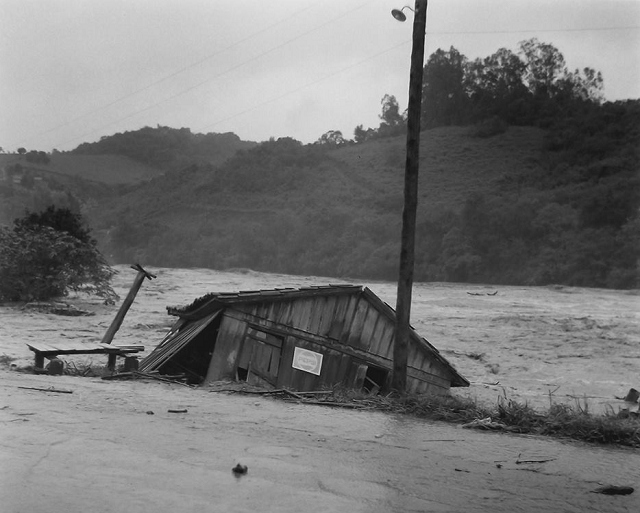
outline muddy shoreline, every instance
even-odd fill
[[[3,370],[0,374],[3,400],[0,409],[3,512],[79,511],[130,512],[157,511],[307,511],[483,511],[502,512],[525,511],[637,511],[640,507],[640,493],[624,496],[607,496],[591,492],[600,486],[611,484],[635,485],[640,473],[640,450],[598,447],[531,436],[477,432],[448,424],[401,416],[288,403],[263,397],[249,397],[152,382],[108,382],[93,378],[36,376]],[[21,386],[52,387],[73,391],[70,395],[17,388]],[[238,478],[230,470],[238,463],[249,466],[247,474]]]

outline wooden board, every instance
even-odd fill
[[[386,317],[380,316],[376,324],[375,331],[373,337],[372,344],[370,348],[370,352],[377,355],[387,358],[389,346],[391,345],[391,339],[393,338],[394,326]]]
[[[335,338],[339,339],[341,343],[346,344],[348,339],[355,312],[356,312],[356,306],[359,300],[359,296],[349,296],[347,306],[344,315],[344,322],[341,328],[341,332],[337,334]]]
[[[362,339],[362,335],[369,309],[369,303],[364,298],[360,298],[357,304],[352,322],[348,332],[348,336],[345,341],[348,345],[362,349],[364,349],[365,344]],[[366,346],[368,347],[370,341],[366,341]]]
[[[144,350],[144,346],[118,346],[95,343],[76,343],[69,341],[62,341],[60,342],[54,342],[44,343],[40,342],[27,344],[31,351],[42,354],[56,354],[60,355],[65,354],[98,354],[121,353],[136,353]]]
[[[357,339],[356,345],[364,350],[370,351],[373,342],[373,338],[378,320],[380,316],[379,312],[375,308],[369,307],[366,314],[363,325]]]
[[[335,313],[337,301],[336,297],[333,296],[326,298],[326,302],[322,313],[320,322],[315,333],[321,336],[328,336],[330,331],[331,325],[335,317]]]
[[[312,309],[311,314],[308,325],[306,330],[312,333],[319,333],[319,328],[324,312],[327,307],[327,302],[326,298],[322,297],[316,297],[312,305]]]

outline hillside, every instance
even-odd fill
[[[0,154],[0,168],[14,167],[17,163],[26,170],[30,170],[36,176],[48,176],[64,182],[64,177],[75,177],[90,181],[109,185],[137,183],[149,179],[162,173],[160,169],[141,163],[122,155],[79,155],[57,152],[48,156],[50,161],[46,163],[39,162],[33,163],[16,154]]]
[[[396,275],[401,214],[405,139],[401,136],[334,148],[321,145],[303,145],[289,138],[266,142],[251,150],[240,152],[221,166],[197,165],[156,178],[91,214],[106,253],[117,263],[138,260],[154,265],[223,268],[245,267],[274,272],[392,279]],[[512,127],[491,137],[478,137],[471,127],[439,127],[422,133],[420,196],[417,237],[416,280],[543,284],[557,283],[628,288],[637,282],[637,269],[633,254],[637,239],[621,240],[623,230],[631,230],[634,220],[625,215],[610,225],[589,222],[588,216],[595,206],[587,201],[597,186],[629,212],[637,203],[638,184],[629,168],[621,166],[593,184],[579,175],[565,174],[564,184],[548,184],[550,178],[571,151],[550,150],[554,133],[533,127]],[[626,183],[627,196],[617,198],[620,183]]]
[[[474,138],[469,127],[441,127],[422,132],[420,153],[419,208],[424,212],[434,213],[451,210],[460,210],[466,199],[473,194],[493,194],[506,179],[513,181],[523,174],[541,169],[542,164],[544,131],[534,127],[512,127],[506,132],[491,138]],[[401,210],[405,156],[405,138],[401,137],[381,139],[360,145],[351,146],[335,152],[332,156],[349,168],[351,179],[367,186],[377,196],[390,194],[389,204]]]
[[[103,138],[98,145],[118,145],[121,151],[171,163],[148,181],[108,186],[73,177],[64,187],[46,177],[30,181],[28,174],[12,187],[5,186],[2,193],[13,201],[25,194],[37,202],[76,203],[88,221],[106,256],[113,262],[173,267],[250,268],[261,271],[373,279],[396,279],[397,270],[406,138],[379,134],[359,143],[343,141],[305,145],[289,137],[244,145],[227,158],[207,154],[218,137],[159,127]],[[535,285],[555,284],[619,288],[640,287],[640,100],[602,104],[586,104],[542,128],[489,122],[480,125],[435,127],[422,132],[415,272],[415,280]],[[98,154],[72,153],[69,158],[99,158]],[[173,138],[175,144],[159,153],[166,138]],[[206,142],[194,155],[184,152]],[[84,150],[99,151],[99,146],[81,145]],[[222,140],[239,141],[222,133]]]
[[[36,211],[42,210],[52,204],[84,213],[103,204],[110,204],[115,196],[120,196],[130,187],[143,183],[168,171],[197,163],[206,165],[221,164],[239,150],[254,147],[257,143],[242,141],[234,134],[192,134],[189,129],[173,129],[166,127],[148,128],[102,137],[97,143],[84,143],[71,152],[54,152],[50,154],[33,150],[21,154],[0,154],[0,224],[10,224],[14,219],[23,215],[25,210]]]
[[[234,133],[211,133],[203,134],[199,133],[193,134],[189,128],[176,129],[159,125],[156,128],[146,127],[138,130],[119,133],[104,137],[94,143],[83,143],[71,152],[75,155],[121,155],[146,165],[165,170],[178,169],[196,162],[202,164],[220,164],[235,154],[237,151],[254,147],[257,143],[249,141],[243,141]]]
[[[0,224],[10,224],[14,219],[23,215],[25,210],[40,211],[52,204],[78,211],[83,210],[84,206],[110,197],[121,192],[124,187],[142,182],[162,173],[163,171],[119,155],[99,155],[91,156],[62,153],[54,153],[47,156],[48,162],[30,162],[26,157],[15,154],[0,154]]]

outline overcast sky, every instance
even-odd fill
[[[262,141],[272,137],[291,136],[306,143],[315,141],[328,130],[340,130],[350,139],[356,126],[378,127],[381,98],[387,93],[395,95],[404,111],[407,103],[412,15],[402,24],[391,17],[390,10],[413,2],[389,0],[0,0],[0,146],[10,152],[22,145],[29,150],[67,150],[114,133],[150,126],[188,127],[194,132],[233,132],[246,140]],[[426,55],[453,46],[468,58],[486,57],[502,47],[516,51],[519,41],[535,37],[560,49],[570,69],[591,67],[603,73],[606,100],[640,99],[640,0],[430,0],[427,13]]]

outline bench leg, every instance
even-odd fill
[[[35,353],[35,362],[34,364],[35,368],[40,369],[44,368],[44,357],[45,356],[40,353]]]
[[[116,361],[117,355],[115,354],[109,354],[108,357],[108,363],[107,368],[112,371],[114,371],[116,366]]]
[[[55,357],[50,360],[47,369],[49,375],[62,375],[64,372],[64,365],[63,361]]]
[[[125,357],[124,364],[124,371],[126,372],[137,371],[139,367],[139,362],[137,357],[133,356],[128,356],[130,357]]]

